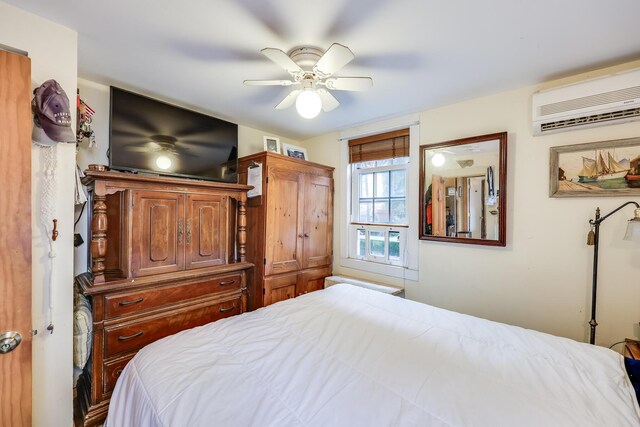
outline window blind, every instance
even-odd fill
[[[348,141],[349,149],[349,162],[354,163],[409,156],[409,128],[370,136],[354,139]]]

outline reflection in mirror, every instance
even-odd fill
[[[420,238],[426,240],[441,240],[454,242],[501,246],[505,245],[506,213],[505,209],[506,181],[506,146],[507,134],[505,132],[422,146],[420,152],[421,165],[420,182],[421,187],[420,216]]]

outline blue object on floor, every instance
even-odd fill
[[[640,403],[640,360],[625,357],[625,368],[635,390],[639,405]]]

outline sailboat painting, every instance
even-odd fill
[[[640,195],[640,138],[571,145],[551,148],[550,197],[601,196],[614,196],[624,194],[631,194]]]

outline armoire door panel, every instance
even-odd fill
[[[197,268],[225,264],[227,257],[227,236],[226,232],[227,210],[227,197],[221,196],[191,194],[187,196],[186,209],[186,259],[186,268]]]
[[[184,196],[178,193],[154,191],[136,191],[133,196],[132,261],[132,275],[136,277],[178,271],[184,269],[184,242],[182,221],[184,214]]]
[[[332,272],[331,266],[324,267],[304,270],[298,274],[298,278],[297,295],[300,295],[319,290],[324,289],[324,284],[325,278],[331,276]]]
[[[305,194],[310,195],[305,199],[304,212],[304,222],[303,233],[304,239],[303,262],[303,268],[308,268],[329,265],[332,261],[333,204],[333,179],[326,177],[310,175],[305,175]]]
[[[298,279],[298,273],[292,273],[268,278],[264,279],[264,305],[266,306],[281,301],[296,297],[296,290]]]
[[[304,194],[302,175],[294,171],[290,171],[285,169],[269,168],[268,173],[269,181],[267,185],[269,193],[267,201],[265,275],[294,271],[301,268],[302,246],[304,237],[302,232],[303,218],[302,219]]]
[[[168,243],[169,230],[170,226],[169,221],[175,222],[175,216],[171,215],[171,207],[165,204],[154,204],[149,207],[149,220],[150,224],[149,245],[149,260],[154,263],[166,261],[170,255],[170,251]]]

